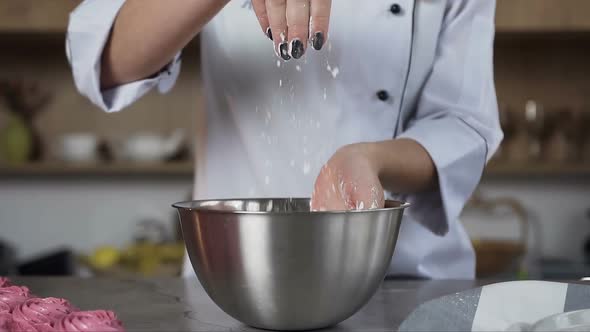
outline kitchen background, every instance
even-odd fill
[[[65,56],[64,40],[68,14],[79,2],[72,0],[0,0],[0,177],[0,273],[110,275],[177,275],[183,253],[176,226],[176,216],[169,203],[190,198],[193,179],[192,158],[197,157],[204,130],[201,93],[199,77],[198,41],[191,43],[184,52],[183,71],[174,90],[167,96],[152,93],[124,112],[108,115],[98,110],[76,92]],[[523,278],[578,278],[590,274],[590,119],[590,0],[498,0],[495,69],[502,124],[507,138],[485,172],[481,185],[462,218],[477,248],[479,277],[517,275]]]

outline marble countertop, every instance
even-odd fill
[[[34,294],[45,297],[50,296],[67,298],[75,305],[83,310],[102,309],[114,310],[129,331],[258,331],[241,324],[224,313],[212,302],[196,279],[115,280],[111,279],[51,278],[14,278],[14,282],[28,286]],[[372,299],[361,311],[342,323],[324,331],[365,331],[369,332],[396,331],[402,322],[418,305],[434,298],[484,285],[490,282],[476,281],[422,281],[386,280]]]

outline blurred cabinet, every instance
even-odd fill
[[[590,1],[586,0],[497,0],[497,30],[502,33],[539,32],[590,32],[590,20],[587,15],[590,11]],[[67,26],[68,14],[82,1],[78,0],[0,0],[0,33],[13,32],[32,33],[49,32],[64,32]]]
[[[586,0],[497,0],[497,31],[501,33],[554,32],[590,32],[590,20],[588,16],[590,12],[590,1]]]
[[[77,0],[0,0],[0,33],[62,33],[66,31],[69,13],[81,2]]]

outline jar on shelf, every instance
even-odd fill
[[[571,110],[564,108],[549,110],[546,115],[546,120],[545,131],[542,146],[542,157],[543,161],[551,163],[568,163],[575,162],[577,158],[576,147],[576,141],[579,135],[578,124]]]
[[[527,163],[531,161],[536,161],[540,159],[541,151],[541,141],[545,120],[543,108],[540,104],[534,101],[528,101],[523,110],[518,110],[512,113],[511,119],[512,123],[512,131],[510,140],[506,144],[506,149],[507,159],[512,163]]]
[[[506,104],[501,104],[499,108],[499,120],[502,130],[504,134],[504,138],[502,143],[494,155],[492,160],[501,161],[503,162],[508,160],[510,155],[509,147],[514,137],[516,130],[515,112]]]
[[[541,157],[542,142],[543,140],[546,128],[546,117],[544,108],[541,104],[530,99],[525,105],[524,114],[525,122],[525,126],[528,138],[527,156],[529,161],[538,161]]]
[[[579,148],[578,153],[581,160],[585,163],[590,163],[590,107],[580,110],[578,122],[580,126],[579,128],[580,132],[579,145],[578,143]]]

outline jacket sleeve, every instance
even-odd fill
[[[110,35],[113,24],[125,0],[85,0],[71,13],[68,28],[66,43],[66,53],[72,69],[75,84],[80,93],[89,98],[95,105],[108,112],[117,112],[128,106],[143,96],[156,86],[161,93],[167,93],[173,86],[180,71],[181,62],[180,53],[160,72],[150,78],[126,84],[107,90],[101,91],[100,84],[101,60],[104,47]]]
[[[498,147],[503,137],[498,118],[498,110],[493,73],[493,44],[495,29],[494,19],[496,1],[453,0],[449,2],[438,43],[436,60],[419,99],[415,115],[399,137],[413,139],[425,148],[434,162],[438,176],[438,187],[430,192],[408,195],[407,200],[413,205],[408,212],[412,217],[438,235],[445,235],[448,231],[450,222],[456,222],[467,201],[473,193],[480,180],[486,163]]]

